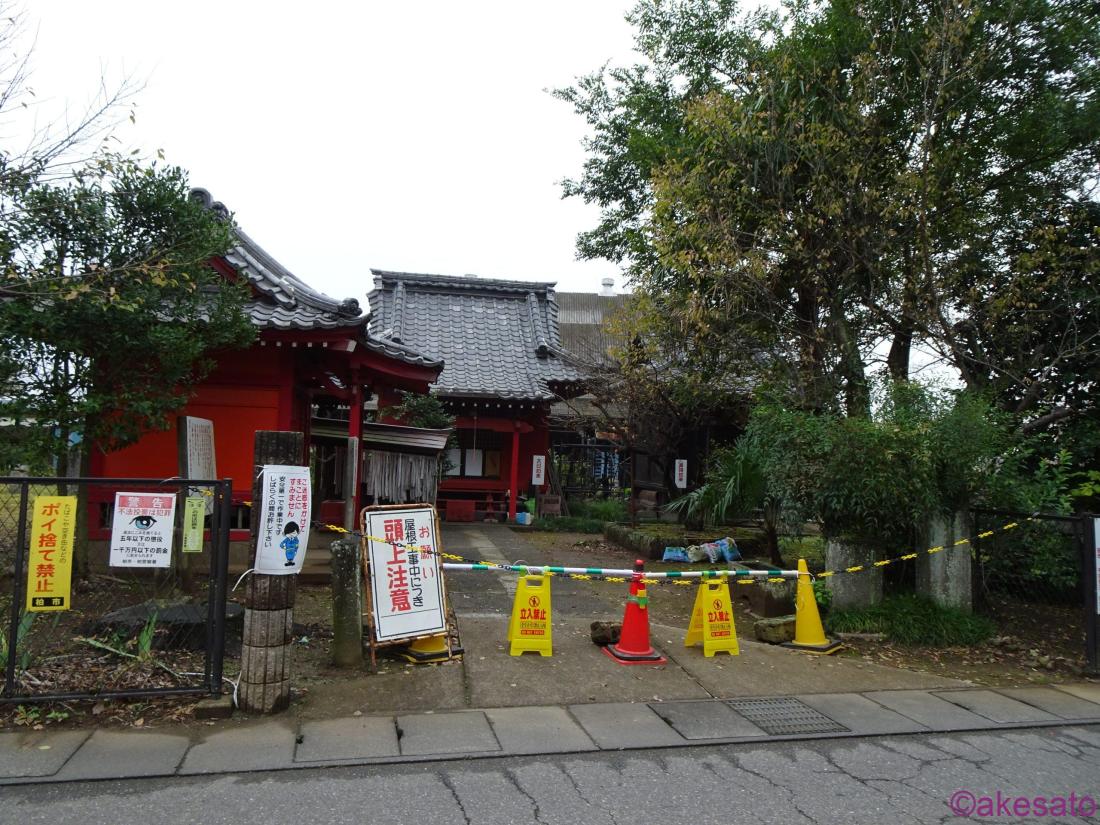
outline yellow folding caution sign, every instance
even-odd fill
[[[518,656],[526,652],[536,652],[543,656],[552,656],[551,602],[549,578],[543,575],[519,576],[508,633],[508,640],[510,644],[510,655]]]
[[[739,655],[739,650],[730,595],[727,583],[724,579],[720,581],[704,581],[700,583],[693,609],[691,621],[685,640],[685,647],[692,647],[702,641],[704,656],[711,657],[718,652],[726,652],[734,656]]]

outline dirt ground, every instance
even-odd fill
[[[1067,608],[1002,603],[990,605],[990,611],[1003,635],[977,647],[936,649],[900,646],[886,641],[848,640],[839,655],[898,668],[966,680],[978,685],[1017,686],[1079,679],[1084,664],[1079,615]],[[320,703],[328,713],[352,712],[358,704],[356,686],[376,676],[392,681],[398,690],[404,678],[415,678],[429,689],[436,676],[431,671],[446,668],[451,664],[420,666],[382,656],[374,674],[364,670],[344,670],[331,666],[331,604],[327,585],[301,585],[295,610],[293,707],[299,715],[313,715]],[[25,706],[0,705],[0,730],[49,727],[96,726],[132,728],[205,723],[194,721],[195,700],[162,698]],[[544,557],[564,566],[630,568],[634,556],[592,534],[524,532],[523,538]],[[667,583],[649,586],[651,620],[657,624],[687,629],[696,587]],[[733,589],[736,629],[741,638],[752,638],[754,618],[745,599],[739,597]],[[593,583],[609,604],[617,604],[626,591],[625,583]],[[235,679],[240,662],[227,656],[224,675]],[[229,642],[230,653],[239,653],[239,640]],[[660,563],[648,563],[648,569],[660,570]]]

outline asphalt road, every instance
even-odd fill
[[[722,823],[875,823],[933,823],[970,821],[951,812],[950,800],[975,818],[1003,822],[1033,821],[1100,822],[1092,798],[1100,798],[1100,728],[1067,727],[989,734],[931,735],[645,751],[611,754],[466,761],[226,775],[208,778],[19,786],[0,790],[0,823],[111,823],[174,824],[253,823],[298,825],[332,823],[511,825],[515,823],[614,825],[621,823]],[[1026,802],[1029,814],[1073,805],[1089,816],[1017,816]]]

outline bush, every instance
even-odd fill
[[[582,499],[569,501],[569,508],[571,516],[580,518],[596,520],[603,522],[623,522],[628,520],[629,512],[625,501],[615,498],[606,499]]]
[[[886,598],[880,604],[867,608],[831,612],[825,620],[826,629],[831,632],[882,633],[890,640],[904,645],[942,647],[978,645],[991,637],[997,632],[994,623],[988,618],[940,606],[925,598],[912,595],[899,595]]]
[[[532,528],[539,531],[560,532],[596,533],[603,533],[605,520],[572,516],[564,517],[538,518],[533,521]]]

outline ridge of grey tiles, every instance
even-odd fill
[[[300,743],[296,747],[294,761],[298,763],[317,761],[329,761],[382,758],[399,756],[401,752],[394,718],[387,716],[364,716],[304,722],[301,728]]]
[[[598,750],[597,746],[578,723],[564,708],[553,706],[543,707],[519,707],[491,709],[485,711],[503,751],[514,754],[563,753]]]
[[[1058,717],[1032,706],[1000,694],[992,690],[959,690],[955,691],[935,691],[935,695],[998,723],[1013,723],[1059,721]]]
[[[989,720],[953,703],[937,697],[924,690],[893,690],[883,691],[863,692],[864,696],[881,705],[935,731],[947,731],[985,728],[989,726]]]
[[[650,709],[661,717],[683,737],[690,740],[735,738],[744,737],[765,737],[767,733],[739,714],[728,705],[722,702],[706,701],[681,701],[677,702],[649,703]]]
[[[797,696],[798,700],[848,728],[854,733],[863,734],[879,734],[923,732],[927,730],[926,726],[881,705],[859,694],[812,694]]]

